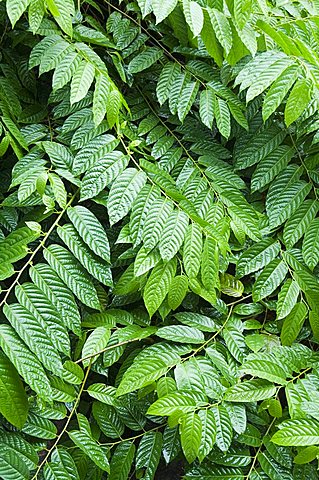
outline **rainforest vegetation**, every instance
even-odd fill
[[[319,434],[319,0],[32,0],[0,0],[0,479],[5,480],[314,480],[318,479]]]

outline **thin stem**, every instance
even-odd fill
[[[74,362],[74,363],[78,363],[77,364],[82,362],[85,360],[92,359],[90,358],[96,357],[102,353],[104,353],[104,352],[120,346],[139,340],[140,339],[137,338],[129,340],[121,342],[120,342],[114,345],[112,345],[101,350],[93,354],[85,356]]]
[[[3,299],[0,303],[0,309],[6,302],[8,297],[13,289],[18,283],[20,278],[23,273],[27,268],[27,267],[31,265],[33,260],[36,255],[44,246],[50,235],[55,228],[58,224],[63,215],[67,209],[72,203],[74,199],[77,194],[77,191],[71,198],[65,207],[60,213],[49,229],[44,235],[42,240],[31,254],[28,260],[24,265],[19,271],[15,279],[7,290],[5,295]]]
[[[79,392],[75,401],[72,409],[62,430],[56,439],[54,443],[48,451],[44,458],[37,468],[37,469],[34,475],[31,480],[37,480],[39,474],[42,468],[47,462],[53,450],[55,449],[59,442],[62,437],[66,431],[74,414],[75,413],[77,408],[87,380],[91,367],[91,361],[87,369],[82,383]]]

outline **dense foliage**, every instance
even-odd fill
[[[319,184],[319,2],[315,0],[139,0],[128,2],[53,0],[0,0],[0,284],[0,477],[4,480],[109,480],[177,478],[188,480],[313,480],[318,478],[319,436],[319,244],[318,188]]]

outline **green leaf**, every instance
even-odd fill
[[[230,112],[227,104],[224,100],[218,97],[214,103],[214,113],[216,121],[217,127],[221,134],[227,139],[229,138],[231,130]]]
[[[23,0],[19,1],[15,0],[7,0],[6,3],[6,8],[12,27],[14,27],[16,23],[20,18],[22,15],[26,10],[30,2],[30,0]]]
[[[274,461],[274,459],[270,456],[268,452],[260,452],[257,457],[260,464],[263,470],[268,476],[270,478],[274,480],[291,480],[291,476],[290,472]]]
[[[80,300],[86,305],[94,309],[101,309],[95,288],[93,284],[85,271],[73,256],[64,248],[58,245],[50,245],[44,252],[44,256],[50,265],[58,274],[61,279]]]
[[[104,134],[106,135],[101,135],[94,138],[83,147],[76,155],[74,159],[72,167],[72,171],[74,175],[78,175],[84,173],[92,168],[98,169],[99,162],[103,163],[105,167],[109,166],[107,162],[105,162],[105,156],[114,150],[114,149],[118,144],[119,141],[114,136],[109,134]],[[110,157],[114,162],[114,157],[110,156]]]
[[[268,381],[256,379],[257,380],[248,380],[233,386],[228,389],[225,394],[225,400],[233,402],[253,402],[262,400],[267,399],[273,396],[276,391],[276,387]]]
[[[284,227],[283,235],[283,239],[285,244],[288,248],[292,248],[297,241],[303,236],[309,227],[311,223],[315,217],[319,209],[319,205],[317,201],[311,200],[309,199],[304,201],[291,217],[287,221]]]
[[[69,360],[68,360],[63,363],[63,371],[62,375],[64,380],[65,380],[69,383],[77,385],[82,383],[84,377],[84,373],[81,367],[77,364]]]
[[[81,333],[81,322],[80,317],[76,303],[72,293],[58,276],[52,268],[45,264],[40,263],[30,268],[29,273],[32,280],[52,303],[67,326],[78,335]]]
[[[296,80],[300,71],[298,65],[291,65],[283,71],[279,77],[275,81],[271,86],[266,95],[264,99],[262,110],[263,121],[266,121],[270,116],[279,106],[282,102]]]
[[[216,98],[214,93],[210,88],[203,90],[200,95],[200,107],[199,109],[200,117],[204,125],[211,129],[213,124]]]
[[[207,316],[198,313],[188,312],[181,312],[175,314],[175,318],[180,322],[190,327],[193,327],[202,331],[207,332],[212,332],[218,330],[216,324],[213,319]]]
[[[232,427],[229,415],[226,408],[222,405],[218,406],[212,406],[211,410],[215,418],[216,428],[216,445],[222,452],[226,452],[228,450],[232,440]]]
[[[26,308],[19,304],[13,304],[9,305],[4,305],[3,311],[12,326],[33,353],[34,352],[45,368],[57,374],[61,373],[62,367],[62,362],[60,356],[56,351],[52,343],[44,325],[26,309]]]
[[[291,312],[295,305],[297,301],[300,291],[300,289],[297,282],[289,278],[284,284],[281,289],[278,295],[277,308],[277,318],[280,319],[285,318]]]
[[[265,360],[267,359],[252,359],[248,358],[241,367],[242,371],[254,377],[258,377],[281,385],[285,385],[287,383],[286,379],[287,373],[285,369],[273,362],[273,359]]]
[[[285,277],[288,271],[288,268],[284,262],[277,259],[274,259],[266,266],[262,272],[258,277],[254,285],[253,290],[253,301],[257,302],[268,296],[272,294],[277,287],[281,284]]]
[[[256,271],[261,269],[267,265],[277,256],[280,251],[280,246],[279,242],[275,242],[272,238],[267,238],[255,244],[246,250],[239,258],[237,262],[236,269],[237,276],[242,277]]]
[[[5,449],[0,452],[0,475],[3,480],[13,480],[11,479],[20,480],[28,480],[29,476],[29,471],[27,467],[23,461],[14,451]]]
[[[110,472],[110,467],[109,463],[107,459],[106,453],[93,439],[87,432],[83,431],[69,431],[68,434],[70,438],[76,446],[82,450],[95,464],[104,471]]]
[[[201,463],[206,456],[210,453],[212,449],[216,439],[216,426],[215,417],[212,411],[207,409],[199,410],[198,415],[200,419],[202,427],[200,444],[197,455]]]
[[[178,0],[152,0],[152,5],[153,11],[155,15],[157,24],[162,22],[175,8],[177,6]]]
[[[104,284],[111,286],[113,285],[112,276],[110,268],[105,262],[94,254],[81,239],[73,225],[69,224],[66,224],[62,227],[58,227],[57,232],[59,236],[74,256],[91,275]]]
[[[285,110],[285,122],[287,126],[288,126],[299,118],[306,108],[311,99],[312,95],[312,83],[304,78],[302,78],[297,80],[289,95],[286,105]]]
[[[197,276],[199,272],[201,262],[202,250],[202,235],[200,227],[196,223],[191,223],[187,228],[185,236],[183,251],[183,261],[185,270],[187,275],[191,278]]]
[[[179,210],[175,210],[170,214],[165,223],[163,229],[161,233],[161,239],[159,243],[159,249],[162,259],[165,261],[171,260],[176,254],[180,248],[183,242],[188,224],[188,217],[183,211]]]
[[[71,86],[71,90],[70,99],[71,105],[78,102],[83,99],[86,95],[94,79],[95,72],[95,68],[90,62],[82,61],[76,69],[72,79]]]
[[[225,274],[221,274],[220,281],[220,288],[223,293],[229,296],[237,297],[241,297],[244,291],[244,287],[243,283],[230,274],[224,273]]]
[[[109,405],[113,405],[115,397],[116,389],[113,387],[100,383],[98,383],[90,385],[87,391],[91,397],[96,399],[103,403],[105,403]]]
[[[206,237],[204,243],[202,255],[201,260],[201,276],[202,282],[204,286],[208,291],[212,291],[219,286],[219,253],[218,246],[216,241],[210,237]]]
[[[270,183],[280,172],[284,170],[288,163],[291,159],[294,153],[294,149],[289,147],[286,145],[280,145],[268,155],[261,160],[258,164],[252,176],[251,184],[251,188],[252,192],[260,190],[266,185]]]
[[[122,436],[125,428],[124,424],[117,410],[112,406],[98,402],[94,402],[92,412],[93,416],[102,432],[108,437],[116,439]]]
[[[177,364],[180,360],[180,356],[179,351],[176,346],[172,346],[165,344],[158,344],[146,349],[136,356],[132,365],[128,368],[124,374],[117,391],[117,396],[123,395],[148,385],[155,381],[167,372],[169,368]],[[150,357],[153,360],[150,362]]]
[[[200,33],[202,29],[204,21],[203,11],[199,4],[194,1],[183,0],[183,11],[187,22],[194,36],[197,37]]]
[[[295,305],[291,311],[284,320],[281,332],[281,337],[282,345],[291,345],[297,338],[303,325],[304,321],[308,314],[308,310],[305,304],[300,302]]]
[[[143,294],[143,298],[147,309],[150,316],[152,316],[160,306],[164,300],[166,296],[169,291],[171,283],[175,275],[177,263],[175,258],[174,258],[166,263],[162,261],[157,264],[153,269],[147,281]]]
[[[95,162],[93,166],[87,170],[82,180],[81,189],[81,200],[85,200],[96,196],[108,185],[112,182],[124,171],[128,164],[129,158],[119,151],[114,151],[111,153],[107,154]]]
[[[67,192],[64,185],[63,181],[61,180],[59,176],[53,173],[49,173],[48,176],[52,190],[53,190],[54,197],[58,204],[61,208],[65,208],[67,203]]]
[[[7,357],[0,351],[0,412],[11,424],[20,429],[22,428],[26,420],[28,413],[28,405],[27,396],[17,371]]]
[[[201,443],[202,430],[202,426],[201,419],[196,413],[192,412],[183,416],[180,426],[181,443],[183,452],[185,456],[188,463],[192,463],[196,458],[198,454]]]
[[[163,54],[161,49],[156,47],[147,47],[144,51],[135,56],[128,65],[128,69],[129,73],[133,74],[138,73],[148,68],[158,61],[162,56]]]
[[[101,74],[96,75],[96,81],[93,99],[93,116],[95,125],[98,125],[104,120],[106,113],[108,97],[110,91],[111,85],[110,79],[105,74],[101,73]]]
[[[247,103],[263,92],[279,77],[282,72],[286,70],[286,68],[290,66],[292,62],[289,58],[285,57],[284,58],[280,58],[273,63],[269,68],[260,73],[258,77],[249,87],[247,91],[246,98]]]
[[[316,458],[319,453],[319,447],[315,446],[310,446],[300,450],[294,459],[294,463],[299,464],[304,464],[309,463],[316,459]]]
[[[170,326],[162,327],[157,330],[156,335],[167,340],[171,340],[176,342],[187,343],[192,343],[199,344],[204,342],[204,336],[202,332],[195,327],[191,327],[179,325]]]
[[[168,292],[168,303],[169,307],[173,310],[175,310],[180,306],[186,295],[188,290],[188,280],[186,276],[184,275],[180,275],[173,278],[170,288]]]
[[[146,174],[133,168],[128,168],[115,180],[111,187],[107,205],[109,218],[112,226],[124,217],[130,210],[134,201],[137,197],[140,191],[146,182]]]
[[[201,403],[189,392],[176,392],[167,395],[159,399],[154,403],[152,404],[148,410],[148,414],[152,415],[167,416],[172,414],[177,411],[178,412],[187,413],[196,410],[196,406]]]
[[[196,98],[199,88],[199,82],[188,82],[182,86],[182,91],[181,89],[179,100],[178,98],[177,111],[178,117],[181,122],[183,122],[190,110]]]
[[[209,14],[210,20],[214,30],[216,36],[219,42],[225,50],[225,55],[228,55],[232,46],[232,32],[227,17],[220,11],[214,8],[207,8]]]
[[[73,207],[68,207],[67,213],[70,220],[84,241],[94,253],[108,262],[110,261],[110,249],[108,240],[105,232],[100,222],[92,212],[83,206],[77,206]]]
[[[146,432],[143,436],[138,447],[136,455],[136,469],[143,469],[144,474],[143,477],[146,480],[153,480],[160,460],[163,441],[162,440],[162,434],[159,432]]]
[[[25,345],[15,332],[11,326],[7,325],[0,325],[0,345],[3,351],[29,386],[42,398],[49,400],[51,400],[51,395],[52,391],[48,379],[40,362],[37,358]]]
[[[271,441],[278,445],[289,446],[298,446],[319,445],[319,425],[316,421],[312,420],[302,419],[297,419],[295,420],[286,420],[281,426],[280,430],[273,435]]]
[[[129,476],[129,471],[130,473],[132,463],[134,459],[135,451],[135,447],[134,443],[130,442],[121,442],[116,448],[112,457],[110,464],[110,469],[109,480],[126,480]]]
[[[315,218],[311,223],[307,229],[304,238],[302,246],[302,252],[303,258],[307,266],[312,270],[315,268],[319,261],[319,218]]]
[[[107,112],[107,121],[110,128],[114,126],[118,121],[119,114],[122,103],[122,97],[120,93],[117,89],[113,89],[109,94],[106,108]]]
[[[156,91],[158,101],[162,105],[169,97],[171,89],[177,77],[180,73],[180,67],[177,63],[173,62],[167,62],[162,70],[157,84]]]
[[[86,341],[83,347],[82,352],[82,358],[84,358],[83,363],[84,366],[88,366],[90,363],[95,361],[97,357],[94,355],[97,354],[107,346],[110,336],[110,329],[106,327],[101,326],[96,328],[90,335]],[[85,358],[89,356],[91,358]]]

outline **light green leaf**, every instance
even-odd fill
[[[174,278],[170,286],[170,288],[168,292],[168,303],[169,307],[173,310],[175,310],[180,306],[186,295],[188,290],[188,280],[186,276],[184,275],[179,275],[175,277]]]
[[[192,343],[199,344],[204,342],[204,336],[202,332],[194,327],[191,327],[179,325],[175,325],[173,326],[168,326],[162,327],[158,329],[156,335],[167,340],[171,340],[176,342],[187,343]]]
[[[156,22],[157,24],[162,22],[175,8],[178,2],[178,0],[152,0],[152,5],[153,11],[156,17]]]
[[[176,346],[172,347],[166,344],[159,344],[149,347],[136,356],[133,363],[126,371],[117,390],[117,396],[123,395],[130,392],[148,385],[152,383],[166,373],[169,368],[177,364],[180,360],[180,356],[179,351]]]
[[[304,78],[302,78],[297,80],[289,95],[286,105],[284,114],[285,118],[285,122],[287,126],[288,126],[299,118],[304,111],[307,107],[311,99],[312,95],[312,83]]]
[[[124,217],[130,210],[134,201],[137,197],[140,191],[146,182],[146,174],[133,168],[128,168],[115,180],[111,187],[107,204],[108,212],[111,224],[112,225],[116,223]]]
[[[183,11],[187,22],[194,36],[197,37],[200,33],[203,27],[204,19],[203,13],[202,9],[199,4],[194,1],[187,0],[183,0]]]
[[[179,210],[175,210],[170,214],[165,223],[163,229],[161,233],[161,239],[159,243],[159,249],[162,259],[165,261],[171,260],[176,254],[180,248],[184,240],[185,235],[189,220],[187,215],[183,211]]]
[[[258,277],[254,285],[253,290],[253,301],[257,302],[273,293],[277,287],[281,284],[285,277],[288,271],[288,268],[284,262],[278,259],[274,259],[266,266],[262,272]]]
[[[284,320],[281,332],[281,337],[282,345],[286,345],[290,346],[297,338],[303,325],[304,321],[308,314],[308,310],[305,304],[300,302],[295,305],[291,311]]]
[[[65,249],[59,245],[50,245],[44,252],[44,256],[50,265],[58,274],[61,279],[80,300],[86,305],[94,309],[100,310],[100,305],[95,288],[89,277],[85,271],[73,256]]]
[[[307,266],[312,270],[315,268],[319,261],[319,218],[315,218],[311,223],[307,229],[304,238],[302,246],[302,252],[303,258]]]
[[[159,432],[147,432],[142,438],[138,447],[136,455],[136,469],[143,469],[144,473],[143,478],[146,480],[153,480],[160,460],[162,447],[162,434]]]
[[[84,241],[91,249],[94,253],[108,262],[110,261],[110,249],[108,240],[104,229],[99,221],[91,211],[82,206],[76,206],[74,207],[68,207],[67,213],[69,218]]]
[[[303,202],[295,212],[287,221],[284,226],[283,237],[284,242],[287,248],[292,248],[297,241],[303,236],[309,227],[311,223],[315,217],[319,209],[319,203],[314,200],[308,199]]]
[[[109,463],[107,459],[106,453],[93,439],[87,432],[83,431],[69,431],[68,434],[70,438],[76,446],[82,450],[95,464],[104,471],[110,472],[110,467]]]
[[[17,371],[7,357],[0,351],[0,412],[11,424],[20,429],[22,428],[26,420],[28,413],[28,403],[27,396]]]
[[[229,449],[232,439],[232,426],[229,415],[226,408],[222,405],[218,406],[212,406],[211,410],[215,418],[216,430],[216,444],[221,451],[225,452]]]
[[[248,380],[233,386],[228,389],[225,394],[225,400],[233,402],[254,402],[270,398],[274,395],[276,391],[276,387],[268,381],[264,380],[259,380]]]
[[[291,279],[287,279],[281,289],[278,295],[277,308],[277,318],[280,319],[285,318],[289,314],[294,307],[297,301],[299,293],[300,293],[300,289],[297,282]]]
[[[128,478],[132,463],[134,458],[135,452],[135,446],[133,442],[121,442],[116,448],[112,456],[110,464],[110,469],[109,480],[125,480]]]
[[[267,265],[277,256],[280,251],[280,246],[279,242],[275,242],[272,238],[267,238],[255,244],[242,253],[237,262],[236,269],[237,276],[242,277],[256,271],[261,269]]]
[[[228,55],[232,46],[232,33],[230,25],[226,16],[220,11],[214,8],[208,8],[207,9],[209,14],[210,20],[214,30],[216,36],[218,40],[224,49],[226,56]]]
[[[26,10],[30,2],[30,0],[7,0],[6,3],[6,10],[12,25],[12,27],[14,27],[16,23],[22,15]]]
[[[192,463],[196,458],[198,454],[201,443],[202,429],[202,425],[201,418],[196,413],[192,412],[183,416],[180,426],[181,443],[183,452],[185,456],[188,463]]]
[[[26,382],[40,397],[50,401],[52,392],[48,379],[40,362],[37,358],[25,345],[15,332],[11,326],[7,325],[0,325],[0,345],[3,351],[15,367],[19,373]]]
[[[206,456],[210,453],[212,449],[216,439],[216,426],[215,417],[212,411],[207,409],[202,409],[204,410],[199,410],[198,415],[201,421],[202,427],[201,437],[200,444],[198,451],[198,457],[201,463]]]
[[[161,49],[156,47],[147,47],[146,49],[134,57],[128,65],[128,69],[129,73],[134,74],[138,73],[148,68],[158,61],[162,56],[163,54]]]
[[[202,253],[202,233],[200,228],[197,224],[192,222],[187,228],[185,236],[184,244],[183,249],[183,261],[186,274],[191,278],[193,277],[197,277],[200,269]]]
[[[289,446],[298,446],[319,445],[319,424],[315,420],[303,419],[297,419],[295,420],[286,420],[281,426],[280,430],[274,434],[271,440],[274,443],[278,445]]]
[[[84,358],[83,363],[84,366],[88,366],[90,363],[95,361],[97,357],[95,354],[97,354],[107,346],[110,336],[110,329],[106,327],[102,326],[96,328],[90,335],[86,341],[83,347],[82,352],[82,358]],[[91,358],[85,358],[89,356]]]
[[[166,296],[169,291],[171,283],[175,275],[177,263],[175,258],[174,258],[166,263],[162,261],[157,264],[153,269],[147,281],[143,294],[143,298],[147,309],[150,316],[152,316],[160,306],[164,300]]]
[[[94,79],[95,72],[95,68],[90,62],[82,61],[76,69],[72,79],[71,85],[71,89],[70,100],[71,104],[77,103],[85,97]]]

